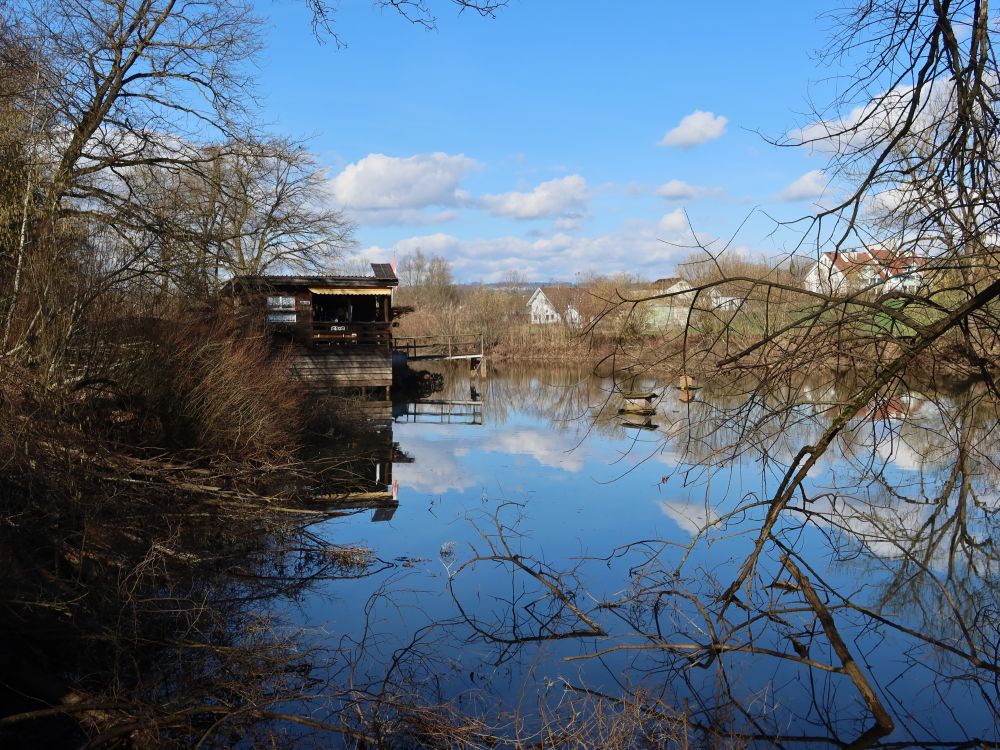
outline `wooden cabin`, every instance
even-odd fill
[[[293,345],[292,370],[298,377],[317,388],[390,388],[392,379],[391,362],[392,291],[399,283],[391,264],[372,264],[373,276],[246,276],[233,278],[223,290],[232,296],[238,318],[255,325],[262,322],[278,342]]]

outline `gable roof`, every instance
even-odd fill
[[[584,291],[576,287],[560,285],[555,285],[539,288],[552,305],[562,316],[571,305],[577,312],[581,312],[582,305],[584,304],[588,296]]]
[[[673,277],[667,277],[658,279],[652,282],[649,286],[653,288],[669,289],[670,288],[681,282],[686,283],[684,279],[675,276]]]

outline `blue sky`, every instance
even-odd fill
[[[269,21],[259,75],[264,115],[274,132],[306,138],[327,169],[332,199],[357,223],[357,254],[380,261],[417,249],[449,258],[460,281],[500,280],[513,269],[532,280],[572,279],[579,274],[630,272],[653,278],[670,275],[692,241],[684,211],[702,239],[729,238],[748,214],[758,209],[736,239],[733,251],[768,256],[788,249],[797,237],[784,231],[772,236],[773,218],[790,219],[809,213],[823,188],[823,156],[769,146],[759,133],[777,137],[809,121],[809,100],[826,101],[830,71],[819,66],[813,54],[824,45],[830,26],[819,3],[799,2],[694,4],[644,0],[618,4],[561,0],[514,0],[493,19],[485,19],[438,0],[436,29],[428,32],[366,2],[343,3],[335,22],[347,48],[317,43],[311,32],[308,12],[301,0],[260,0],[258,10]]]

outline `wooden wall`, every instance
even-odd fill
[[[339,347],[326,351],[313,351],[297,354],[292,358],[291,365],[294,375],[311,386],[319,388],[348,387],[389,387],[392,383],[392,370],[391,353],[387,350],[366,350],[348,347]]]

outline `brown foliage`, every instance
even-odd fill
[[[226,453],[239,460],[267,460],[285,452],[294,444],[300,422],[302,391],[289,374],[286,358],[280,353],[274,353],[270,341],[264,334],[238,336],[231,322],[219,319],[200,320],[192,316],[186,316],[177,321],[163,320],[153,322],[147,338],[141,345],[147,353],[132,365],[125,391],[140,411],[137,415],[144,428],[146,441],[161,439],[173,447],[190,448]]]

